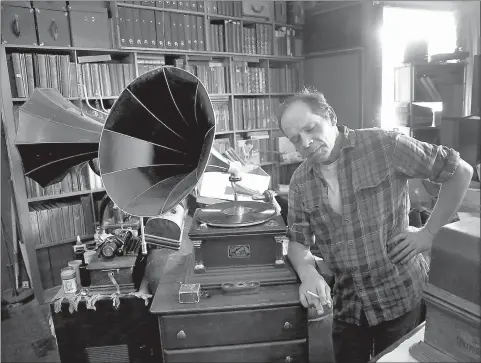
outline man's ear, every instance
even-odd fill
[[[337,117],[333,109],[331,108],[333,107],[329,107],[328,113],[329,111],[329,117],[331,121],[331,124],[334,126],[338,125],[337,124]]]

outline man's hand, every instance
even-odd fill
[[[388,244],[395,244],[395,247],[388,253],[388,257],[392,260],[393,263],[401,263],[403,264],[407,262],[416,255],[430,249],[433,241],[434,235],[430,233],[426,227],[420,228],[409,226],[408,228],[391,239]]]
[[[330,288],[322,276],[314,269],[310,269],[301,276],[302,283],[299,288],[299,295],[302,305],[306,308],[316,308],[318,315],[322,315],[324,311],[323,305],[328,307],[332,306]]]

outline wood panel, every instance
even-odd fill
[[[306,19],[304,45],[304,49],[305,53],[320,52],[331,50],[346,49],[363,46],[362,30],[363,26],[362,7],[362,3],[355,3],[349,6],[337,7],[333,10],[317,13],[313,16],[308,16]]]
[[[358,2],[350,1],[346,2],[330,1],[315,7],[315,9],[307,13],[306,28],[304,39],[304,48],[307,57],[334,52],[343,52],[358,49],[363,49],[363,57],[361,74],[362,100],[362,108],[363,118],[362,127],[379,127],[381,110],[382,94],[382,56],[381,41],[379,31],[382,25],[383,7],[372,2]],[[305,67],[304,78],[311,79],[311,73]]]
[[[344,125],[353,129],[357,129],[363,127],[362,104],[362,84],[363,54],[362,50],[355,50],[338,53],[328,54],[308,57],[305,61],[305,72],[306,86],[312,86],[324,94],[328,102],[336,112],[338,119],[338,124]]]

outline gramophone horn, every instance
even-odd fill
[[[19,110],[19,121],[15,144],[20,154],[25,174],[43,187],[46,187],[62,180],[73,167],[97,158],[101,131],[103,124],[83,114],[77,107],[67,100],[56,89],[41,89],[37,88]]]
[[[196,185],[204,172],[208,162],[215,134],[215,119],[212,105],[206,90],[198,78],[186,71],[172,66],[165,66],[146,73],[135,79],[121,94],[112,107],[101,134],[99,150],[99,162],[101,177],[107,192],[114,203],[126,213],[137,216],[149,217],[162,215],[172,209],[187,196]]]

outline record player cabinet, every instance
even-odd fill
[[[192,261],[192,256],[188,256],[183,273],[177,275],[172,279],[159,285],[150,309],[152,313],[158,316],[164,363],[188,362],[308,362],[308,346],[307,339],[308,331],[306,311],[299,302],[298,283],[273,286],[262,286],[257,294],[232,295],[224,294],[220,290],[208,290],[208,296],[202,295],[199,302],[194,304],[180,304],[178,300],[179,283],[174,279],[181,280]]]

